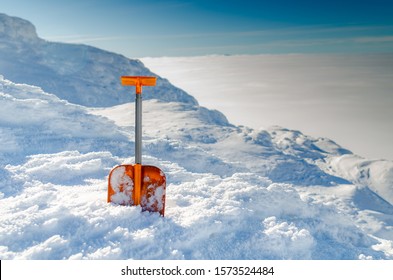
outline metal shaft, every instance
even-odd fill
[[[135,156],[135,163],[138,164],[142,164],[142,94],[136,94],[135,105]]]

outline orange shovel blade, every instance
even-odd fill
[[[141,187],[139,191],[137,186],[135,184],[135,165],[121,165],[112,169],[109,175],[108,186],[108,202],[111,202],[122,205],[138,205],[135,201],[139,201],[143,211],[158,212],[164,217],[165,203],[166,177],[160,169],[154,166],[142,165]],[[140,196],[139,199],[135,196]]]

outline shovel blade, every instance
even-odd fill
[[[164,217],[165,203],[166,176],[158,167],[147,165],[142,165],[141,178],[142,179],[140,191],[136,190],[137,186],[135,184],[135,165],[119,165],[112,169],[109,175],[108,186],[108,202],[123,205],[137,205],[136,195],[140,194],[140,204],[143,211],[158,212]]]

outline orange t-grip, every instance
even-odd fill
[[[135,86],[136,88],[136,94],[141,94],[142,92],[142,86],[155,86],[156,84],[156,77],[140,76],[122,76],[121,79],[122,85],[125,86]]]

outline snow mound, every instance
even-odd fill
[[[336,173],[345,178],[361,186],[368,186],[369,188],[388,202],[393,205],[393,162],[385,160],[367,160],[355,155],[344,155],[346,156],[335,157],[329,160],[331,168]]]
[[[37,87],[13,83],[0,77],[0,104],[2,109],[0,113],[0,139],[4,140],[5,145],[0,148],[0,163],[4,164],[8,160],[15,162],[22,160],[28,155],[58,152],[66,150],[77,150],[83,152],[94,150],[109,149],[115,153],[128,141],[127,137],[111,122],[106,119],[90,115],[86,108],[66,102],[51,94],[46,93]],[[117,144],[111,144],[115,140]]]
[[[4,14],[0,13],[0,38],[3,42],[3,40],[11,40],[24,41],[29,42],[39,40],[36,32],[35,26],[29,22],[23,19],[16,17],[11,17]]]

